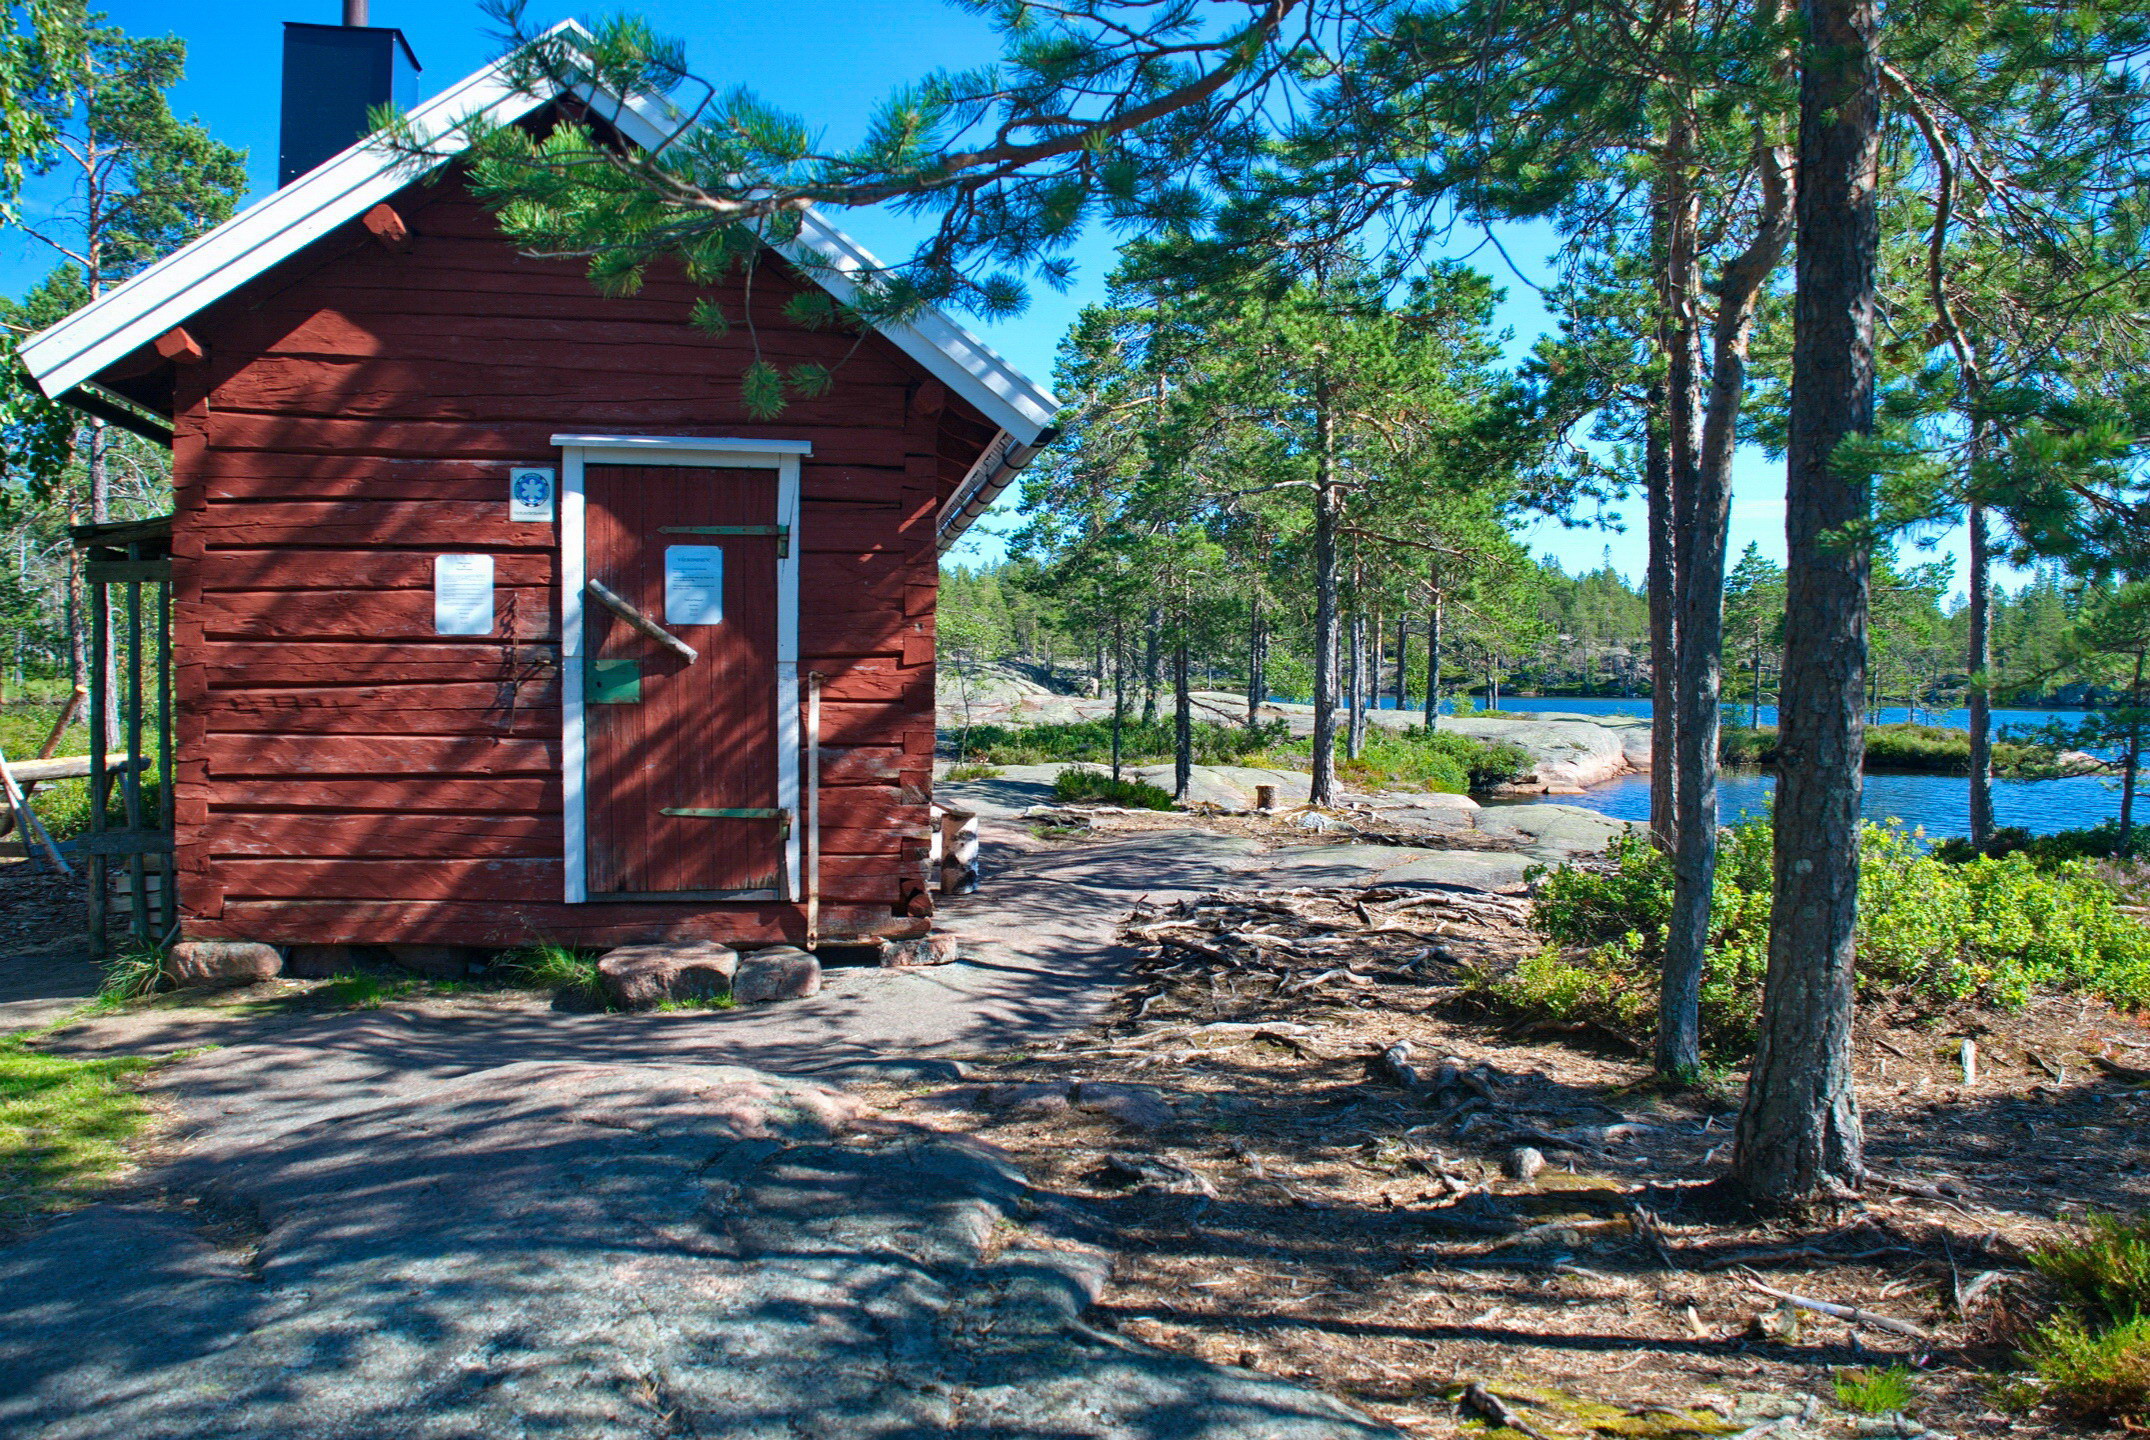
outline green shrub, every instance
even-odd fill
[[[1969,733],[1964,730],[1908,723],[1866,726],[1864,769],[1967,775],[1970,768]],[[2049,778],[2057,774],[2057,751],[2050,745],[1998,740],[1993,745],[1993,772],[2000,777],[2024,779]],[[1720,731],[1720,762],[1729,765],[1774,765],[1779,733],[1774,725],[1754,728],[1728,726]]]
[[[980,764],[970,763],[953,765],[943,778],[949,782],[979,781],[1000,778],[1005,772],[998,767],[988,764]]]
[[[1339,738],[1338,774],[1360,787],[1415,787],[1435,792],[1459,794],[1488,789],[1529,772],[1535,763],[1527,751],[1509,742],[1485,742],[1466,735],[1414,726],[1399,730],[1369,724],[1359,758],[1342,757],[1343,741]],[[1311,739],[1296,747],[1301,756],[1311,755]]]
[[[2044,1384],[2046,1398],[2074,1417],[2139,1423],[2150,1418],[2150,1316],[2102,1330],[2089,1325],[2074,1313],[2064,1312],[2041,1324],[2024,1348],[2024,1355]]]
[[[979,725],[970,728],[962,760],[999,765],[1038,764],[1069,762],[1107,763],[1112,759],[1112,727],[1110,719],[1020,726]],[[1289,742],[1289,726],[1281,720],[1250,728],[1203,722],[1191,726],[1191,747],[1195,764],[1232,764],[1254,753]],[[1175,752],[1174,728],[1168,717],[1146,723],[1126,718],[1121,726],[1121,758],[1124,764],[1147,764],[1171,759]]]
[[[1093,804],[1162,811],[1173,808],[1173,796],[1157,786],[1133,779],[1114,780],[1108,773],[1079,767],[1070,767],[1057,777],[1053,789],[1054,801],[1063,804]]]
[[[1845,1371],[1834,1377],[1833,1386],[1839,1405],[1845,1409],[1868,1415],[1879,1415],[1905,1412],[1917,1401],[1909,1367],[1898,1364],[1882,1369],[1858,1369]]]
[[[2098,1323],[2124,1324],[2150,1315],[2150,1214],[2128,1219],[2106,1215],[2092,1215],[2087,1236],[2033,1249],[2025,1258],[2058,1287],[2064,1303]]]
[[[2119,911],[2116,891],[2084,860],[2041,869],[2022,855],[1952,865],[1931,857],[1900,826],[1865,826],[1862,832],[1857,967],[1862,994],[1898,992],[1936,1001],[1976,999],[2019,1006],[2038,985],[2084,990],[2126,1007],[2150,1006],[2150,929]],[[1669,861],[1644,836],[1631,834],[1614,842],[1606,866],[1562,868],[1546,878],[1534,911],[1534,927],[1552,944],[1505,976],[1482,979],[1480,992],[1517,1010],[1597,1023],[1639,1044],[1653,1032],[1658,975],[1673,886]],[[1767,818],[1726,831],[1717,872],[1702,998],[1704,1044],[1734,1051],[1751,1041],[1767,957],[1773,836]]]
[[[1980,856],[1995,858],[2021,853],[2043,866],[2074,859],[2111,859],[2124,858],[2117,818],[2092,827],[2036,837],[2024,827],[2000,827],[1993,832],[1984,846],[1974,847],[1966,838],[1950,838],[1935,843],[1932,852],[1936,858],[1959,864]],[[2129,839],[2126,854],[2150,854],[2150,828],[2138,825]]]

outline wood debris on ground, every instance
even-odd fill
[[[2080,997],[2042,997],[2022,1011],[1867,1014],[1858,1033],[1858,1075],[1876,1180],[1863,1203],[1805,1223],[1728,1223],[1691,1200],[1728,1159],[1738,1088],[1662,1089],[1627,1050],[1514,1023],[1473,1006],[1465,979],[1538,949],[1526,899],[1459,888],[1230,889],[1133,911],[1123,932],[1146,956],[1108,1024],[1059,1046],[981,1065],[981,1084],[930,1093],[890,1091],[885,1103],[935,1125],[972,1131],[1016,1156],[1042,1188],[1075,1197],[1112,1228],[1122,1260],[1092,1319],[1141,1341],[1304,1380],[1420,1436],[1471,1427],[1544,1436],[1850,1436],[1871,1423],[1837,1409],[1831,1377],[1843,1368],[1903,1363],[1914,1368],[1922,1433],[1971,1436],[2050,1426],[1992,1408],[1985,1382],[2037,1295],[2022,1254],[2089,1210],[2138,1210],[2150,1202],[2150,1096],[2124,1072],[2150,1057],[2150,1031]],[[1976,1080],[1964,1081],[1963,1040],[1977,1041]]]

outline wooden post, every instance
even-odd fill
[[[92,837],[104,833],[108,778],[104,752],[108,729],[109,696],[105,682],[109,639],[108,595],[103,581],[90,580],[85,586],[90,615],[92,651],[90,708],[91,762],[89,779],[89,829]],[[107,877],[107,857],[93,851],[88,858],[89,941],[92,957],[101,960],[109,957]]]
[[[176,834],[173,786],[173,689],[171,627],[171,581],[164,581],[158,586],[158,798],[158,825],[168,837]],[[178,919],[177,909],[176,860],[172,848],[162,850],[159,860],[162,899],[157,918],[157,932],[161,942],[174,938]]]
[[[128,830],[138,838],[145,828],[141,789],[143,727],[143,668],[144,632],[140,580],[126,582],[126,609],[128,629],[128,648],[126,659],[125,719],[127,742],[127,769],[120,778]],[[137,849],[126,860],[130,905],[131,937],[139,947],[154,943],[147,897],[147,858]],[[140,546],[128,545],[129,559],[140,559]]]
[[[820,672],[809,672],[807,677],[805,794],[806,830],[804,839],[806,876],[806,948],[812,951],[818,944],[821,845],[819,804],[820,790],[819,778],[822,688],[824,677]]]
[[[943,895],[960,895],[974,893],[978,887],[978,864],[979,842],[976,813],[949,808],[941,811],[938,827],[939,833],[940,890]]]

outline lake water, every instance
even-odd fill
[[[2117,780],[2088,776],[2056,780],[1993,782],[1995,822],[1998,826],[2019,826],[2038,834],[2088,827],[2118,816],[2120,796]],[[1864,776],[1862,812],[1871,821],[1897,820],[1935,836],[1961,836],[1969,831],[1968,779],[1961,777],[1883,772]],[[1631,775],[1561,801],[1629,820],[1647,820],[1650,808],[1649,775]],[[1765,814],[1775,783],[1774,773],[1766,770],[1726,771],[1718,787],[1720,819],[1729,824],[1744,815]],[[1650,700],[1559,697],[1502,697],[1503,713],[1557,713],[1650,716]],[[2085,712],[1996,708],[1992,715],[1996,733],[2011,725],[2042,725],[2052,720],[2075,723]],[[1961,728],[1968,726],[1968,711],[1919,711],[1918,722]],[[1885,724],[1913,718],[1898,706],[1881,711]],[[1746,706],[1727,706],[1726,722],[1745,724]],[[1775,724],[1775,706],[1761,707],[1762,724]]]
[[[2091,776],[2045,781],[1996,781],[1993,788],[1996,825],[2020,826],[2037,835],[2087,827],[2118,816],[2120,799],[2117,781]],[[1934,837],[1961,836],[1968,832],[1968,780],[1960,777],[1872,772],[1864,777],[1862,813],[1875,823],[1895,818]],[[1650,776],[1629,775],[1575,796],[1552,797],[1557,803],[1581,806],[1629,821],[1650,818]],[[1774,773],[1761,770],[1725,771],[1718,786],[1720,821],[1729,824],[1746,815],[1764,815],[1775,784]]]

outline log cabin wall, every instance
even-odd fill
[[[508,466],[559,463],[549,437],[561,432],[804,439],[799,672],[825,675],[821,808],[824,935],[919,934],[932,752],[936,515],[996,428],[880,336],[800,328],[781,309],[803,282],[766,264],[745,296],[737,279],[715,289],[735,323],[715,338],[685,324],[698,288],[654,272],[634,297],[599,297],[577,263],[521,258],[458,186],[407,189],[393,204],[411,233],[399,251],[348,225],[187,324],[207,359],[178,370],[175,418],[176,847],[185,933],[286,943],[601,944],[690,936],[758,944],[802,938],[798,905],[655,902],[563,903],[558,526],[508,520]],[[432,558],[449,551],[495,555],[497,630],[484,639],[434,635]],[[748,419],[738,399],[738,377],[752,355],[747,309],[763,355],[783,366],[812,359],[839,369],[830,395],[794,401],[774,423]]]

